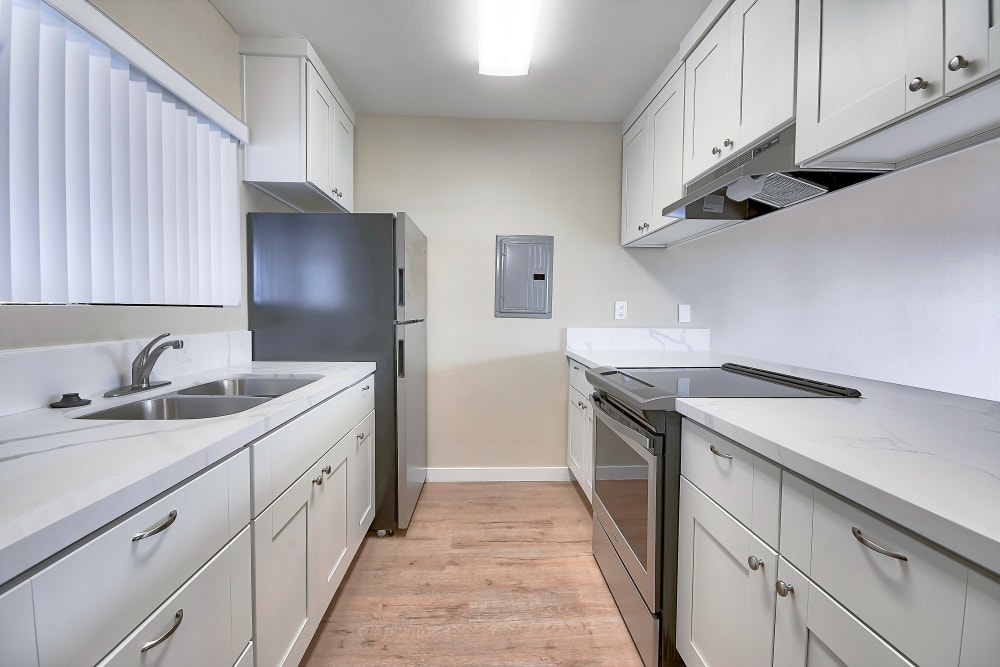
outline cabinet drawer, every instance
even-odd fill
[[[780,515],[780,488],[781,472],[778,467],[758,457],[739,445],[685,418],[682,424],[681,474],[685,477],[773,548],[777,549]]]
[[[815,582],[914,662],[923,665],[958,665],[966,591],[967,568],[936,549],[905,534],[881,520],[816,488],[814,495],[814,507],[811,576]],[[879,553],[874,546],[905,556],[906,560]],[[861,540],[869,540],[868,547]]]
[[[158,667],[188,667],[195,665],[206,667],[229,667],[235,663],[250,640],[249,627],[232,622],[234,615],[244,613],[240,607],[249,596],[250,582],[249,562],[250,554],[250,531],[246,530],[208,563],[101,662],[98,667],[128,667],[154,664]],[[240,632],[239,642],[233,634],[238,628]]]
[[[254,502],[253,515],[257,516],[342,437],[374,409],[374,387],[373,376],[369,376],[251,444],[253,460]]]
[[[40,666],[53,666],[94,664],[117,644],[229,540],[229,472],[227,463],[217,466],[105,532],[40,573],[32,581],[35,607]]]
[[[577,361],[569,359],[569,375],[570,377],[569,384],[583,395],[589,398],[594,390],[587,380],[585,374],[588,367]]]

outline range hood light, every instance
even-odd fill
[[[479,73],[484,75],[503,76],[522,76],[528,73],[537,27],[540,9],[540,0],[479,0]]]

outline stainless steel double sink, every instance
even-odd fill
[[[161,396],[134,401],[96,412],[75,417],[79,419],[104,420],[174,420],[201,419],[235,414],[257,406],[321,379],[322,375],[240,375],[197,385]]]

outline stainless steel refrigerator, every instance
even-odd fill
[[[426,297],[426,237],[406,214],[321,214],[257,213],[249,214],[248,239],[249,327],[253,334],[253,359],[258,360],[312,361],[375,361],[375,492],[376,514],[371,528],[381,531],[407,527],[426,478],[427,450]]]

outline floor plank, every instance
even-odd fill
[[[588,511],[569,482],[509,483],[429,483],[425,487],[408,531],[388,538],[367,537],[354,565],[328,611],[302,663],[303,667],[482,666],[533,666],[538,665],[643,667],[590,550],[591,522]]]

